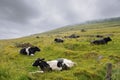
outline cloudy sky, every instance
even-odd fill
[[[0,39],[16,38],[19,37],[30,35],[32,34],[44,32],[50,30],[64,26],[74,24],[80,23],[88,20],[101,19],[105,18],[116,17],[120,16],[120,0],[0,0]]]

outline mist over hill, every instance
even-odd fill
[[[103,24],[109,24],[110,21],[112,23],[111,26],[107,26],[110,27],[114,27],[118,25],[120,25],[119,22],[120,24],[120,17],[113,17],[113,18],[99,19],[98,20],[86,21],[82,23],[75,24],[71,25],[68,25],[58,28],[44,32],[32,34],[29,34],[25,36],[25,35],[18,37],[17,38],[19,38],[31,36],[35,35],[50,34],[54,34],[61,33],[66,31],[70,31],[74,30],[72,31],[76,30],[87,29],[93,29],[97,27],[91,25],[95,25],[98,26],[95,24],[100,24],[102,25],[97,28],[103,28],[102,24],[105,26],[103,27],[107,27]],[[16,31],[14,32],[6,32],[5,34],[3,30],[3,34],[2,32],[0,38],[3,39],[4,39],[4,35],[5,36],[9,37],[6,39],[13,39],[17,37],[14,36],[19,36],[20,33]],[[10,33],[13,34],[14,34],[14,35],[10,37],[9,35]]]
[[[114,18],[99,19],[99,20],[86,21],[87,22],[79,23],[79,24],[67,25],[67,26],[64,26],[60,28],[55,29],[45,32],[39,34],[39,33],[33,34],[33,35],[40,35],[40,34],[57,34],[58,33],[58,34],[63,32],[66,32],[66,31],[72,31],[73,30],[74,31],[74,30],[81,30],[81,29],[93,29],[97,27],[97,28],[104,28],[104,27],[115,27],[115,26],[119,26],[120,25],[120,17],[114,17]],[[104,24],[108,24],[111,23],[110,26]],[[100,26],[99,24],[101,24]],[[94,26],[92,26],[93,24]],[[97,25],[95,26],[95,25]],[[98,25],[99,25],[99,26]],[[104,25],[104,26],[103,26]]]

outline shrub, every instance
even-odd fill
[[[18,48],[22,48],[34,46],[32,44],[28,43],[15,43],[15,46]]]

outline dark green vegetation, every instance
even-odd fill
[[[28,37],[18,39],[8,40],[1,40],[0,43],[0,80],[103,80],[105,79],[106,71],[106,64],[108,63],[112,63],[113,67],[112,72],[112,80],[119,80],[120,78],[120,20],[110,20],[112,21],[108,21],[79,25],[77,25],[69,27],[65,27],[55,30],[46,33],[33,35]],[[39,70],[38,68],[32,67],[32,64],[34,60],[39,57],[44,58],[47,60],[51,60],[59,58],[67,58],[72,60],[77,63],[77,65],[71,69],[66,71],[55,71],[42,74],[40,73],[31,74],[30,72],[33,72]],[[21,43],[30,43],[41,48],[41,52],[37,52],[35,56],[30,56],[20,55],[19,52],[20,48],[17,48],[16,45]],[[114,40],[110,42],[106,45],[90,45],[90,40],[100,39],[95,37],[95,35],[99,35],[97,34],[105,36],[103,37],[109,36]],[[63,43],[55,43],[53,39],[57,37],[61,37],[66,41]],[[79,38],[75,39],[64,38],[64,36],[68,36],[72,34],[76,34],[80,36]],[[81,29],[85,29],[85,32],[81,32]],[[40,36],[38,37],[36,39],[36,36]]]

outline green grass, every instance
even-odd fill
[[[112,76],[112,80],[119,80],[120,78],[120,30],[120,21],[115,21],[117,22],[107,22],[82,25],[73,26],[68,29],[69,28],[63,28],[56,30],[52,32],[41,34],[34,35],[22,38],[9,40],[1,40],[0,43],[0,80],[103,80],[105,79],[106,71],[106,64],[108,63],[112,63],[113,65]],[[70,69],[71,70],[63,71],[58,71],[48,72],[43,74],[37,73],[33,74],[29,72],[34,72],[40,70],[37,68],[32,66],[32,64],[37,57],[44,58],[47,60],[51,60],[59,58],[67,58],[73,60],[77,65]],[[41,48],[41,52],[37,52],[34,57],[29,56],[21,55],[19,53],[20,48],[17,48],[16,45],[18,43],[26,43],[28,42],[32,44]],[[87,35],[98,35],[96,34],[104,35],[106,38],[109,34],[113,41],[108,43],[107,45],[90,45],[90,41],[92,40],[99,39],[95,37],[87,37]],[[81,36],[79,37],[81,38],[73,39],[64,38],[64,36],[68,36],[72,34],[76,34]],[[53,39],[57,37],[61,37],[66,41],[63,43],[55,43]],[[86,30],[86,32],[82,32],[79,30],[83,28],[87,29]],[[102,59],[98,59],[99,56],[102,56]],[[36,38],[36,36],[40,36],[40,38]],[[60,33],[55,33],[58,32]]]

